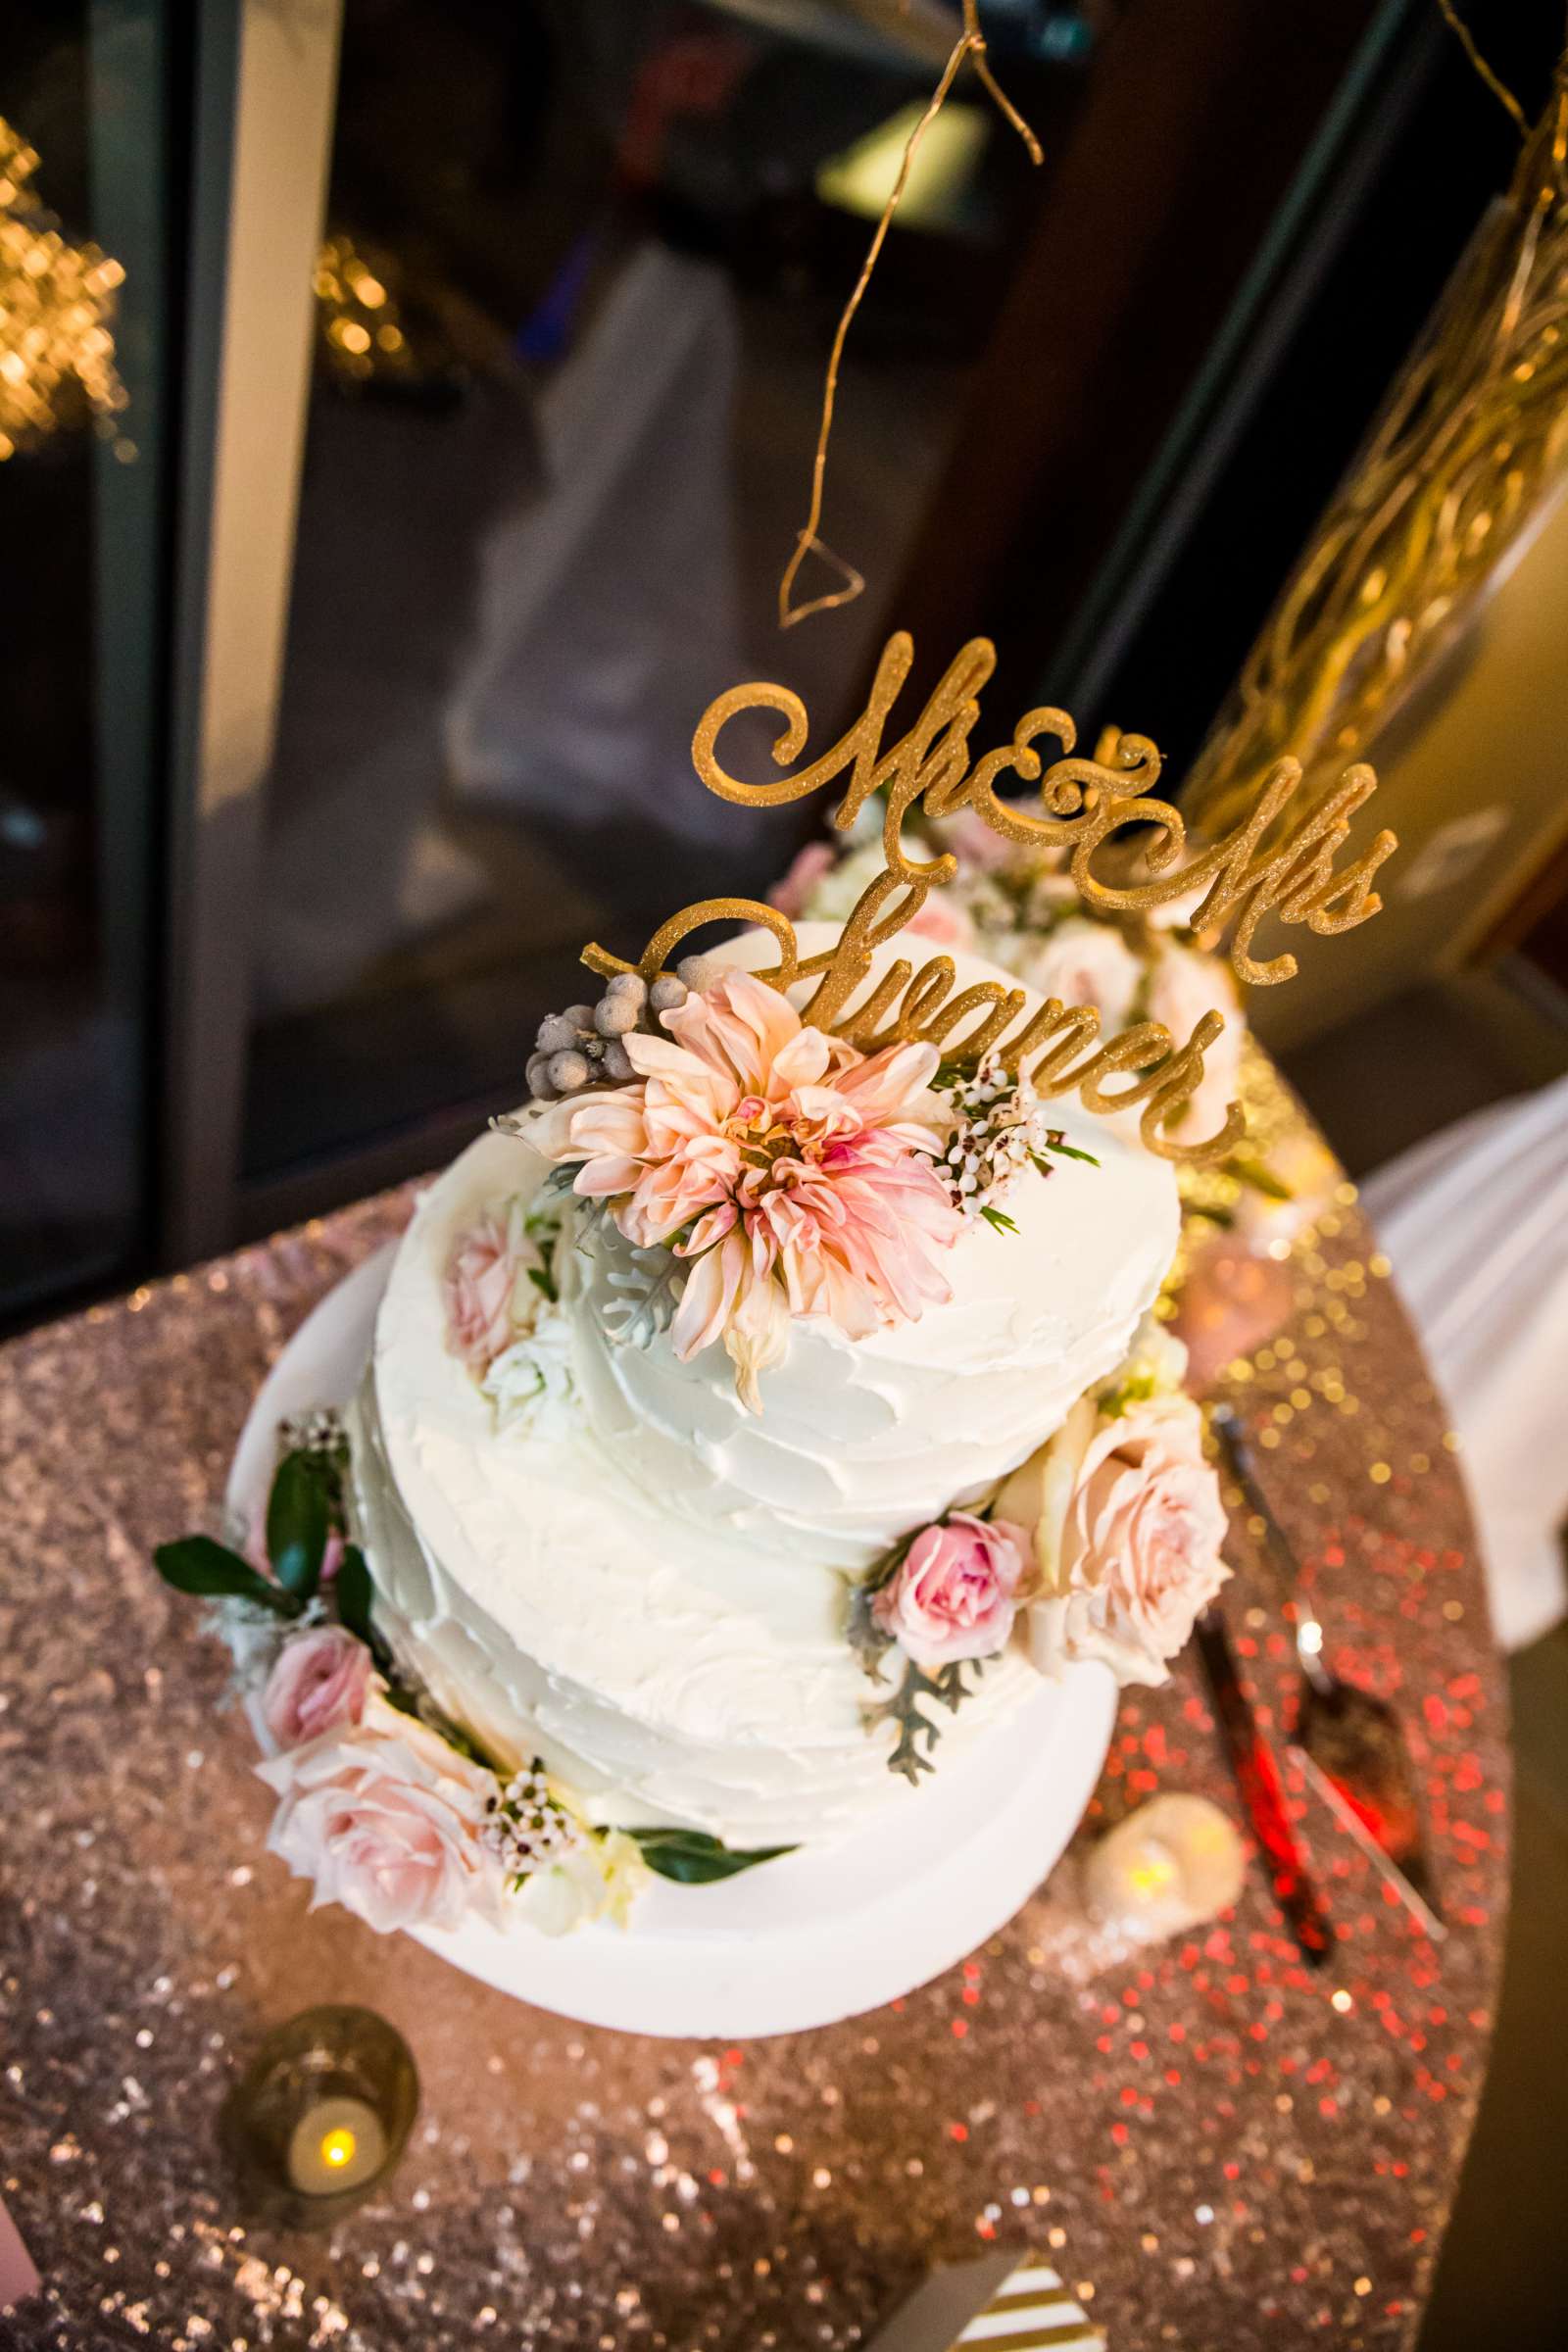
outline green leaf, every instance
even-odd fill
[[[1050,1161],[1044,1154],[1048,1153],[1080,1161],[1098,1168],[1102,1162],[1092,1153],[1068,1145],[1058,1132],[1048,1138],[1041,1151],[1031,1152],[1030,1156],[1037,1170],[1045,1175],[1051,1174]]]
[[[330,1528],[332,1499],[330,1473],[324,1471],[319,1457],[302,1450],[284,1454],[274,1475],[268,1504],[266,1535],[268,1553],[279,1583],[289,1592],[306,1600],[316,1592]]]
[[[687,1885],[711,1884],[796,1850],[793,1846],[744,1850],[729,1848],[708,1834],[682,1829],[640,1829],[629,1832],[652,1870],[668,1880]]]
[[[525,1268],[528,1279],[552,1304],[558,1300],[559,1294],[549,1271],[543,1266]]]
[[[982,1219],[1000,1232],[1015,1235],[1019,1232],[1015,1221],[1003,1211],[991,1204],[985,1204],[980,1207],[979,1213]]]
[[[195,1536],[158,1546],[153,1557],[160,1577],[174,1590],[199,1597],[237,1596],[290,1618],[298,1613],[299,1602],[259,1574],[237,1553],[208,1537]]]
[[[373,1646],[375,1639],[371,1622],[372,1583],[363,1551],[356,1545],[349,1544],[344,1551],[342,1561],[332,1587],[339,1621],[346,1630],[369,1646]]]

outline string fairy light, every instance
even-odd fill
[[[91,243],[73,244],[37,203],[28,184],[39,164],[38,153],[0,117],[0,462],[87,416],[109,417],[125,406],[126,395],[115,368],[114,315],[116,295],[124,278],[123,267]]]
[[[864,295],[902,199],[920,144],[941,111],[965,61],[971,62],[980,81],[1007,122],[1023,140],[1034,166],[1043,164],[1043,152],[1035,134],[1001,88],[991,71],[977,16],[978,0],[962,0],[962,25],[934,93],[906,143],[897,176],[883,208],[856,284],[838,321],[825,375],[807,521],[798,534],[795,550],[781,577],[778,594],[778,625],[786,629],[817,612],[846,605],[863,592],[864,576],[824,543],[819,535],[827,454],[832,428],[841,362],[849,331]],[[791,602],[796,580],[807,556],[813,553],[839,572],[844,584],[795,606]]]

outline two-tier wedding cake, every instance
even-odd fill
[[[692,1826],[737,1848],[830,1840],[911,1799],[906,1780],[887,1768],[901,1730],[891,1714],[866,1722],[904,1651],[892,1642],[873,1686],[851,1636],[856,1597],[912,1534],[990,1507],[1004,1483],[1122,1363],[1170,1261],[1179,1221],[1173,1171],[1079,1110],[1052,1114],[1081,1158],[1042,1151],[1012,1176],[994,1221],[951,1209],[931,1154],[900,1147],[952,1229],[928,1254],[932,1293],[919,1311],[853,1336],[823,1312],[789,1319],[779,1359],[760,1370],[749,1404],[720,1344],[685,1354],[646,1293],[658,1277],[596,1196],[551,1180],[575,1121],[555,1110],[474,1144],[422,1199],[393,1269],[350,1428],[358,1515],[376,1590],[375,1622],[413,1681],[511,1766],[540,1758],[594,1822]],[[720,977],[687,1006],[682,1038],[702,1033],[734,1095],[767,1102],[749,1126],[832,1122],[800,1086],[761,1067],[770,1045],[740,1026],[752,1004],[798,1032],[785,1004],[757,983]],[[1006,1720],[1040,1686],[1026,1637],[1033,1563],[1003,1561],[1008,1626],[979,1627],[964,1702],[948,1717],[940,1762]],[[966,1628],[933,1620],[921,1664],[956,1662]],[[957,976],[967,986],[990,969],[964,957]]]
[[[740,687],[715,701],[693,738],[696,768],[720,799],[774,805],[843,781],[839,830],[880,825],[881,857],[842,922],[800,922],[762,902],[709,899],[668,918],[634,964],[594,944],[582,951],[600,993],[541,1022],[522,1111],[498,1121],[421,1197],[392,1263],[363,1267],[294,1339],[261,1396],[234,1469],[231,1544],[197,1535],[160,1548],[165,1579],[212,1603],[276,1800],[268,1842],[295,1873],[379,1930],[408,1929],[507,1988],[597,2020],[666,2032],[762,2032],[847,2014],[921,1983],[1002,1925],[1057,1858],[1095,1783],[1121,1683],[1158,1683],[1223,1580],[1224,1512],[1160,1297],[1179,1238],[1174,1163],[1232,1155],[1246,1125],[1215,1057],[1232,993],[1203,990],[1184,1039],[1136,983],[1111,1014],[968,954],[931,894],[956,878],[945,826],[1028,852],[1027,915],[1044,878],[1053,920],[1070,888],[1111,932],[1161,914],[1192,943],[1230,921],[1232,971],[1261,984],[1290,977],[1295,959],[1253,953],[1263,915],[1338,932],[1377,911],[1370,881],[1393,837],[1336,872],[1349,815],[1373,787],[1360,769],[1267,842],[1300,775],[1282,762],[1252,816],[1184,864],[1180,812],[1151,796],[1159,759],[1144,738],[1117,738],[1105,761],[1073,757],[1071,721],[1041,709],[970,764],[989,645],[964,647],[902,739],[884,738],[913,649],[891,640],[862,718],[797,773],[753,784],[722,766],[719,739],[739,710],[776,714],[775,769],[799,760],[808,722],[788,689]],[[1138,833],[1119,880],[1096,872],[1094,856],[1124,826]],[[1039,812],[997,795],[1004,776],[1039,781]],[[728,933],[715,954],[677,952],[717,923]],[[571,1966],[546,1960],[579,1927]],[[1066,747],[1044,774],[1037,739]]]

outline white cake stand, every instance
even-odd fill
[[[503,1932],[476,1918],[455,1931],[419,1931],[419,1941],[454,1965],[513,1995],[584,2023],[658,2035],[748,2037],[822,2027],[901,1997],[956,1964],[1007,1922],[1058,1860],[1096,1785],[1114,1722],[1116,1689],[1106,1668],[1079,1665],[972,1750],[938,1771],[864,1832],[820,1853],[806,1849],[711,1886],[686,1887],[657,1879],[638,1901],[629,1930],[595,1924],[557,1939],[519,1923]],[[293,1337],[255,1399],[231,1470],[229,1503],[249,1519],[264,1504],[279,1420],[287,1414],[347,1403],[363,1371],[393,1250],[389,1246],[330,1292]]]

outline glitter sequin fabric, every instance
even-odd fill
[[[1036,2247],[1124,2352],[1408,2344],[1430,2276],[1481,2084],[1502,1936],[1508,1800],[1504,1710],[1469,1522],[1442,1408],[1347,1187],[1292,1252],[1297,1310],[1284,1337],[1227,1375],[1311,1581],[1333,1667],[1392,1699],[1412,1742],[1449,1938],[1429,1944],[1316,1803],[1294,1788],[1336,1930],[1334,1964],[1308,1975],[1255,1865],[1234,1917],[1190,1938],[1129,1954],[1085,1921],[1073,1854],[1008,1930],[918,1995],[841,2028],[746,2047],[638,2040],[566,2024],[471,1984],[401,1936],[379,1941],[337,1908],[307,1914],[308,1891],[263,1850],[269,1805],[243,1719],[219,1711],[226,1659],[148,1565],[155,1542],[217,1521],[229,1454],[261,1374],[317,1298],[403,1221],[407,1195],[376,1200],[14,1344],[0,1354],[0,2190],[45,2276],[45,2293],[0,2319],[0,2344],[76,2352],[144,2341],[178,2352],[498,2345],[588,2351],[848,2347],[871,2334],[931,2260]],[[389,2187],[325,2237],[247,2228],[215,2144],[220,2098],[268,2027],[323,2000],[372,2004],[409,2037],[425,2092],[411,2147]],[[1187,1659],[1167,1690],[1131,1692],[1080,1844],[1157,1788],[1200,1790],[1237,1811],[1200,1688]],[[1263,1547],[1234,1496],[1230,1623],[1269,1725],[1287,1718],[1293,1681]]]

